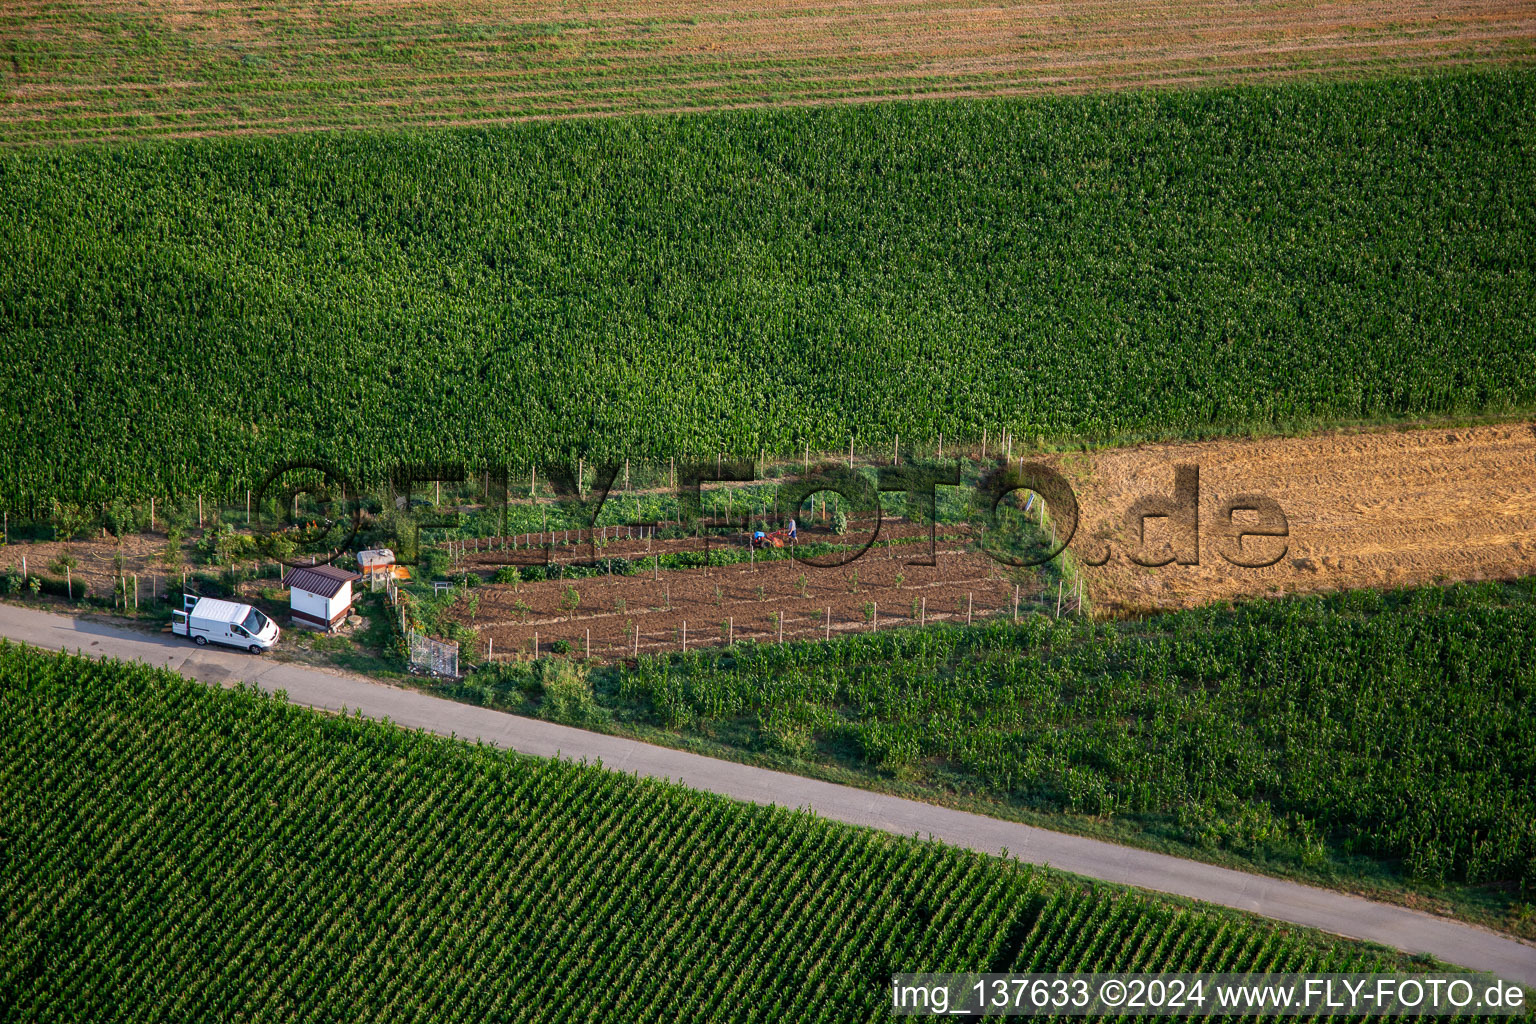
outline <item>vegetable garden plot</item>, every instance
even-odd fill
[[[535,634],[544,655],[553,649],[585,654],[590,641],[592,657],[605,660],[683,649],[685,622],[689,647],[717,646],[739,641],[776,643],[926,623],[978,623],[1012,615],[1014,594],[1018,592],[1022,615],[1041,611],[1044,594],[1037,574],[1009,572],[981,554],[947,545],[938,552],[939,566],[908,565],[917,549],[904,545],[889,552],[879,548],[847,566],[835,568],[805,566],[788,559],[663,572],[639,574],[475,587],[453,610],[460,622],[470,621],[466,602],[474,600],[473,623],[480,632],[479,652],[511,657],[530,656]]]

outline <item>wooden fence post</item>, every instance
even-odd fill
[[[968,591],[967,600],[967,624],[969,627],[972,623],[972,612],[973,594]]]
[[[830,608],[828,605],[824,610],[825,639],[829,641],[830,639]]]

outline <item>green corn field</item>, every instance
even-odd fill
[[[1422,417],[1509,414],[1536,404],[1536,203],[1533,72],[1515,70],[1383,81],[603,119],[436,132],[324,134],[0,151],[0,415],[0,501],[12,509],[48,501],[197,493],[231,501],[283,458],[324,458],[362,476],[424,459],[525,467],[546,459],[798,454],[904,441],[917,448],[1008,433],[1024,443],[1160,438]]]
[[[246,689],[219,690],[159,670],[0,645],[0,824],[6,868],[0,880],[0,1020],[598,1020],[869,1020],[884,1012],[890,973],[906,970],[1400,970],[1403,960],[1338,940],[1082,882],[939,845],[878,835],[787,810],[753,807],[588,766],[534,760],[357,719],[314,714]]]

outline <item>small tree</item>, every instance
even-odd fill
[[[567,613],[567,617],[573,616],[580,604],[580,595],[574,586],[568,585],[564,590],[560,602],[560,607]]]
[[[91,517],[79,506],[55,501],[52,523],[56,540],[67,543],[75,539],[77,535],[88,526]]]

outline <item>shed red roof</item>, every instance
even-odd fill
[[[290,588],[297,589],[329,599],[337,595],[346,584],[360,578],[358,574],[328,564],[314,566],[293,568],[284,577],[282,581],[283,585]]]

